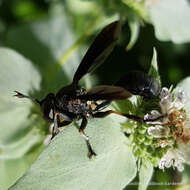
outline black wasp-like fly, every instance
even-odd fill
[[[118,86],[114,86],[104,85],[95,87],[89,90],[84,89],[78,84],[81,78],[86,74],[90,72],[95,68],[104,62],[113,49],[119,36],[121,27],[119,21],[115,21],[107,26],[99,33],[83,58],[81,62],[74,75],[73,80],[71,84],[60,89],[57,94],[49,93],[45,98],[40,101],[37,99],[23,94],[17,91],[15,96],[22,98],[28,98],[40,105],[44,118],[53,123],[52,138],[59,133],[59,128],[67,125],[71,123],[72,121],[82,119],[81,126],[80,124],[79,132],[83,137],[86,141],[89,153],[89,157],[95,156],[96,154],[92,148],[88,138],[84,132],[84,130],[87,125],[87,117],[102,118],[112,113],[122,115],[130,119],[141,122],[144,122],[144,120],[136,116],[125,114],[111,110],[103,111],[102,110],[109,106],[112,100],[117,100],[126,99],[132,96],[133,90],[129,89],[129,91],[126,86],[119,82]],[[125,81],[125,77],[123,80]]]

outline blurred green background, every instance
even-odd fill
[[[126,52],[125,48],[129,40],[131,35],[127,18],[122,21],[123,29],[122,34],[118,45],[107,61],[96,72],[101,83],[111,83],[116,80],[124,73],[131,70],[142,70],[146,72],[148,70],[153,51],[153,47],[156,47],[158,54],[159,69],[162,77],[162,82],[164,86],[168,86],[172,84],[176,85],[179,81],[189,75],[189,53],[190,47],[189,43],[184,43],[176,44],[169,41],[160,41],[155,37],[154,28],[150,23],[144,23],[140,29],[137,41],[134,46],[130,51]],[[95,21],[100,14],[107,19],[112,18],[114,13],[115,15],[119,9],[114,10],[107,8],[99,6],[99,10],[97,9],[93,11],[93,6],[89,3],[90,1],[80,0],[63,1],[53,0],[37,0],[39,1],[31,0],[1,0],[0,9],[0,43],[6,42],[7,33],[14,27],[40,20],[46,17],[50,12],[52,6],[59,3],[60,6],[64,6],[67,15],[68,21],[73,30],[77,40],[88,29],[89,25]],[[93,28],[86,39],[82,41],[81,45],[88,44],[93,40],[95,28],[98,26],[93,26]],[[102,5],[103,2],[108,4],[106,0],[96,4]],[[97,22],[102,23],[101,18]],[[114,75],[111,74],[114,70]],[[117,67],[113,64],[117,64]]]
[[[93,84],[111,84],[115,81],[122,75],[131,70],[140,70],[148,73],[153,52],[153,47],[157,47],[159,70],[163,86],[175,85],[181,80],[190,74],[189,64],[190,56],[190,46],[189,39],[185,41],[175,43],[175,38],[162,40],[155,34],[155,28],[156,24],[152,21],[148,19],[149,9],[143,4],[147,1],[137,1],[122,0],[124,1],[104,0],[91,1],[83,0],[28,0],[0,0],[0,45],[12,48],[19,52],[34,62],[44,76],[46,75],[42,55],[48,59],[48,62],[59,62],[61,65],[72,58],[75,53],[81,58],[99,30],[104,26],[114,20],[121,19],[122,25],[122,32],[118,43],[114,50],[104,64],[95,71],[91,76]],[[55,15],[64,10],[65,17],[73,37],[70,42],[67,42],[67,49],[59,50],[59,60],[53,60],[48,53],[49,49],[35,52],[33,47],[32,31],[28,32],[27,26],[31,24]],[[187,165],[185,170],[182,174],[174,170],[170,169],[165,172],[156,169],[153,176],[152,181],[161,183],[180,182],[183,180],[187,180],[190,175],[190,169]],[[56,74],[61,67],[54,64],[55,70],[50,67],[48,71],[48,76],[55,76],[55,77],[51,85],[45,84],[38,96],[42,96],[46,94],[49,89],[55,92],[62,86],[62,79],[56,77]],[[190,185],[186,184],[178,186],[172,185],[152,185],[147,189],[154,190],[160,189],[165,190],[173,189],[180,190],[190,189]],[[133,42],[130,50],[126,50],[126,46],[131,40]],[[131,185],[125,189],[137,189],[136,186]],[[178,25],[173,27],[172,31],[179,30]],[[186,18],[185,25],[190,25],[189,20]],[[53,29],[49,28],[52,33],[51,35],[56,35],[56,30],[53,34]],[[173,16],[174,23],[178,20]],[[65,35],[64,31],[58,35]],[[17,35],[22,31],[21,36]],[[26,36],[31,33],[29,38]],[[85,85],[89,86],[88,81]],[[68,84],[68,81],[63,82]],[[190,37],[189,31],[187,32]],[[49,71],[52,69],[52,73]],[[179,36],[184,34],[179,34]]]

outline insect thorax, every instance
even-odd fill
[[[85,95],[86,93],[86,89],[82,88],[77,88],[73,94],[65,94],[57,99],[56,105],[57,105],[58,110],[63,111],[67,111],[74,114],[79,115],[86,115],[91,113],[92,111],[91,107],[88,103],[88,101],[83,99],[79,99],[78,96]]]

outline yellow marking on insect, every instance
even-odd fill
[[[91,105],[91,101],[87,101],[87,104],[90,105]]]
[[[94,110],[96,109],[96,105],[94,104],[90,104],[91,109]]]
[[[60,118],[60,122],[66,121],[64,119],[64,118]]]
[[[90,101],[87,101],[87,103],[91,108],[93,111],[96,107],[97,106]]]

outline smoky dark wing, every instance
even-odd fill
[[[117,100],[126,99],[130,97],[131,97],[132,94],[127,91],[123,88],[115,86],[103,85],[102,86],[98,86],[91,89],[87,92],[87,94],[82,96],[81,98],[91,100]]]
[[[119,36],[120,32],[120,23],[119,21],[115,21],[104,28],[97,36],[85,55],[80,64],[74,76],[73,80],[73,84],[77,84],[78,82],[85,74],[90,72],[104,62],[105,58],[106,59],[113,49]]]
[[[124,88],[131,93],[135,95],[139,95],[144,97],[147,98],[152,98],[158,95],[160,91],[160,86],[157,80],[151,76],[143,72],[139,71],[132,71],[119,78],[121,79],[114,84],[114,85],[119,86]]]

